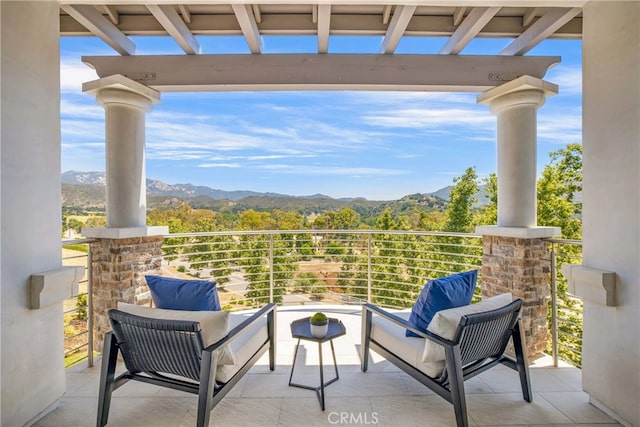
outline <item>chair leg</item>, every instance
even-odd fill
[[[276,328],[275,321],[276,320],[275,311],[271,311],[267,316],[267,322],[269,345],[269,369],[274,372],[275,368],[275,364],[276,344],[275,332]]]
[[[372,312],[363,307],[362,321],[362,325],[361,332],[362,330],[361,345],[361,370],[365,373],[368,369],[368,365],[370,349],[369,338],[370,338],[371,330]]]
[[[104,340],[100,379],[99,392],[97,419],[96,425],[99,427],[105,426],[108,421],[111,400],[113,389],[118,350],[115,337],[112,332],[108,332],[105,336]]]
[[[215,388],[215,378],[217,359],[217,355],[215,356],[209,351],[202,351],[198,404],[197,411],[197,427],[208,427],[209,423],[211,410],[213,409],[213,396]]]
[[[460,353],[460,349],[457,345],[450,348],[445,348],[447,373],[449,378],[451,401],[454,407],[456,422],[458,427],[468,427],[468,418],[466,404],[466,399],[464,385],[464,378],[461,364]]]
[[[532,402],[532,394],[530,382],[529,369],[525,345],[525,339],[523,330],[521,326],[521,320],[519,319],[516,324],[512,335],[516,357],[516,361],[524,400],[528,402]]]

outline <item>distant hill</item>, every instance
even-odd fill
[[[97,185],[106,186],[106,177],[104,172],[89,172],[67,171],[62,174],[61,178],[63,184],[86,185]]]
[[[479,193],[475,196],[478,198],[478,202],[474,205],[476,207],[482,206],[488,204],[490,200],[486,192],[485,185],[479,185]],[[450,199],[451,190],[455,187],[453,186],[448,186],[428,194],[437,197],[448,202]]]
[[[62,207],[77,207],[85,209],[90,208],[105,208],[106,193],[104,185],[92,184],[78,184],[62,183]]]
[[[205,186],[197,186],[190,184],[167,184],[158,180],[147,179],[147,194],[151,196],[175,196],[185,198],[193,198],[203,196],[215,199],[238,200],[251,196],[271,195],[276,196],[282,196],[284,195],[273,193],[262,193],[250,191],[227,191],[215,189]],[[88,172],[68,171],[62,174],[62,182],[67,184],[86,185],[93,185],[106,186],[105,172]]]
[[[262,193],[251,191],[227,191],[189,184],[167,184],[158,180],[147,179],[147,203],[150,208],[161,207],[176,207],[186,203],[196,209],[212,209],[218,211],[240,212],[249,209],[264,211],[272,211],[273,209],[294,210],[306,215],[331,210],[338,210],[349,207],[364,216],[376,215],[386,208],[398,213],[411,212],[418,210],[444,210],[448,202],[452,186],[446,187],[432,193],[418,193],[405,196],[398,200],[388,201],[371,201],[364,198],[345,198],[337,199],[321,194],[305,196],[292,196],[274,193]],[[105,187],[106,181],[104,172],[85,172],[69,171],[62,174],[62,201],[64,207],[105,208]],[[486,204],[488,200],[482,187],[478,205]]]

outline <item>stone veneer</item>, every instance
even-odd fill
[[[522,320],[530,361],[545,350],[549,333],[547,318],[550,295],[550,268],[549,245],[544,239],[534,238],[519,238],[484,235],[483,240],[483,255],[481,271],[482,283],[482,296],[487,297],[507,292],[511,292],[514,298],[522,298],[524,302],[522,314]]]
[[[93,274],[92,278],[93,296],[93,313],[94,347],[96,351],[101,352],[105,333],[112,330],[107,315],[107,311],[112,308],[116,308],[119,301],[141,305],[150,305],[152,300],[144,276],[148,274],[159,274],[161,268],[163,236],[148,236],[141,237],[118,239],[100,239],[96,242],[91,244]]]

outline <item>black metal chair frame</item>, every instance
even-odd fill
[[[275,322],[276,304],[267,304],[230,331],[227,336],[210,346],[204,347],[199,322],[155,319],[138,316],[113,309],[108,312],[113,330],[105,335],[102,359],[97,420],[97,427],[107,425],[112,393],[130,380],[138,381],[178,390],[198,395],[197,427],[209,426],[210,412],[268,349],[269,353],[269,368],[272,372],[275,368]],[[268,338],[257,351],[230,380],[218,386],[215,380],[218,356],[217,350],[229,344],[247,328],[266,316],[267,318]],[[118,351],[121,353],[127,370],[115,378]]]
[[[461,318],[454,339],[450,341],[430,332],[416,329],[400,317],[370,304],[363,305],[362,350],[361,370],[366,373],[368,367],[370,350],[373,350],[454,405],[457,426],[462,427],[468,426],[464,381],[473,377],[497,365],[501,364],[518,371],[524,400],[531,403],[532,399],[528,365],[524,343],[524,334],[521,326],[520,313],[523,300],[517,299],[504,307],[494,310],[466,315]],[[393,351],[371,338],[371,322],[374,313],[444,347],[445,351],[445,368],[442,375],[437,378],[432,378],[397,356]],[[504,354],[510,339],[512,339],[516,358],[514,359]]]

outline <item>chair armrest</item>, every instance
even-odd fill
[[[204,349],[204,351],[212,352],[228,344],[234,340],[247,328],[262,318],[271,314],[275,316],[276,304],[272,303],[269,303],[245,320],[231,330],[229,332],[224,338]]]
[[[417,329],[406,321],[406,320],[392,313],[369,303],[363,305],[363,317],[365,311],[369,311],[378,315],[383,318],[411,331],[422,338],[428,339],[443,346],[453,346],[455,343],[431,332]]]

